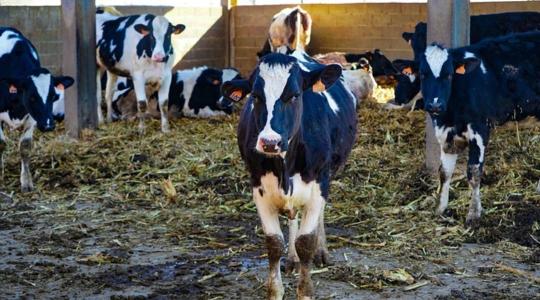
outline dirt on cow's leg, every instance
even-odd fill
[[[30,161],[30,157],[32,148],[32,139],[31,134],[29,138],[25,132],[20,141],[19,147],[21,159],[21,172],[20,176],[21,188],[22,192],[31,192],[34,188],[32,177],[29,165]]]
[[[161,117],[161,129],[163,133],[169,133],[170,131],[168,116],[168,99],[166,99],[162,101],[159,101],[159,105]]]
[[[467,171],[469,179],[469,184],[472,190],[471,193],[471,199],[467,216],[466,223],[469,227],[475,225],[476,221],[480,219],[482,211],[482,208],[480,196],[481,167],[479,164],[478,164],[476,165],[469,165]]]
[[[315,252],[317,244],[317,237],[315,233],[300,235],[297,239],[295,243],[297,252],[300,260],[300,274],[298,282],[297,291],[297,299],[302,300],[312,299],[314,296],[314,289],[312,281],[310,272],[311,266]]]
[[[6,148],[6,144],[4,135],[3,130],[0,123],[0,177],[3,181],[4,177],[4,169],[3,152],[4,152]]]
[[[137,104],[138,115],[139,123],[138,127],[139,133],[140,135],[144,134],[145,130],[145,120],[146,116],[147,104],[146,100],[142,101],[138,101]]]
[[[284,291],[281,278],[280,269],[280,260],[283,253],[283,246],[284,246],[282,237],[278,235],[266,235],[266,245],[268,253],[269,265],[269,271],[267,295],[267,299],[274,300],[278,300],[283,299]]]

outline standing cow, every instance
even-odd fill
[[[20,179],[22,192],[27,192],[34,189],[29,164],[32,145],[33,132],[35,127],[44,132],[54,130],[55,126],[53,115],[54,102],[63,98],[64,90],[73,84],[73,78],[64,76],[58,77],[53,76],[48,70],[41,67],[38,54],[31,42],[16,29],[7,27],[0,27],[0,154],[0,166],[3,171],[3,161],[2,157],[6,144],[2,128],[2,123],[13,129],[23,128],[24,132],[20,139],[19,147],[21,158],[21,174]]]
[[[313,299],[314,290],[310,275],[310,265],[315,257],[324,263],[328,260],[324,229],[324,207],[329,195],[330,180],[337,170],[344,165],[354,143],[357,123],[353,97],[340,78],[342,68],[338,65],[323,65],[316,62],[302,51],[295,51],[292,56],[276,53],[266,55],[259,62],[249,80],[239,80],[226,83],[223,89],[224,95],[233,100],[238,101],[250,94],[242,112],[238,129],[238,142],[241,155],[251,175],[252,192],[266,238],[270,271],[268,283],[268,299],[282,299],[284,292],[280,272],[280,260],[284,243],[279,223],[279,212],[289,215],[289,250],[286,268],[290,270],[300,262],[300,274],[297,290],[298,299]],[[297,210],[302,211],[302,220],[298,230]]]
[[[436,135],[441,148],[441,159],[440,178],[442,187],[438,212],[443,213],[447,207],[451,178],[459,153],[469,146],[467,176],[472,192],[472,196],[467,217],[467,224],[481,217],[482,208],[480,197],[480,184],[486,150],[491,129],[495,125],[532,116],[540,120],[540,31],[528,33],[516,34],[494,39],[489,39],[471,46],[453,49],[447,49],[435,44],[428,47],[421,59],[420,70],[425,107],[432,117]]]
[[[116,16],[99,9],[96,16],[97,62],[100,70],[97,75],[98,99],[98,111],[99,119],[104,120],[100,109],[101,97],[101,72],[107,71],[106,99],[107,105],[107,121],[112,121],[112,99],[117,76],[132,78],[138,103],[137,106],[139,114],[139,131],[144,132],[144,116],[147,106],[145,86],[149,86],[158,93],[158,101],[161,113],[161,132],[169,132],[169,127],[167,115],[169,90],[171,81],[171,72],[174,61],[174,53],[171,41],[172,34],[180,34],[185,28],[183,24],[173,25],[164,17],[148,14],[125,16]]]
[[[472,45],[486,38],[495,37],[513,33],[524,32],[534,30],[540,30],[540,13],[536,12],[512,12],[508,13],[492,14],[471,16],[470,23],[470,41]],[[416,25],[414,33],[406,32],[402,34],[403,39],[409,43],[414,53],[414,61],[407,67],[413,68],[419,64],[421,57],[426,49],[427,41],[427,23],[421,22]],[[396,98],[406,93],[413,96],[407,99],[399,100],[405,103],[417,96],[421,98],[419,79],[417,75],[415,80],[410,82],[405,80],[402,75],[400,80],[398,77],[398,84],[396,88]],[[397,90],[401,91],[399,96]]]

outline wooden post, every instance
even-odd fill
[[[434,42],[439,43],[447,47],[458,47],[468,45],[470,33],[470,0],[455,0],[451,1],[445,0],[428,0],[428,17],[427,44]],[[437,174],[440,163],[440,147],[434,135],[434,130],[430,116],[426,113],[426,169],[433,174]]]
[[[228,41],[227,60],[229,68],[235,66],[235,42],[234,44],[235,36],[235,20],[236,12],[237,0],[227,0],[228,19],[227,22],[228,33],[227,37]]]
[[[63,61],[62,66],[63,74],[71,76],[75,79],[75,84],[65,91],[65,125],[68,135],[75,138],[79,138],[82,130],[86,128],[93,129],[97,128],[96,77],[96,61],[95,4],[95,0],[61,0],[62,9],[63,30]]]

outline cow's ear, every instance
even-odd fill
[[[302,71],[303,77],[303,86],[304,90],[305,90],[311,87],[314,92],[322,92],[326,90],[332,86],[340,77],[342,73],[342,67],[337,64],[330,64],[313,71],[309,72]]]
[[[186,28],[187,27],[183,24],[178,24],[173,26],[172,27],[172,33],[175,34],[179,34],[183,32]]]
[[[251,86],[249,80],[240,79],[242,80],[236,80],[228,81],[224,83],[221,90],[224,97],[234,102],[238,102],[245,98],[251,91]]]
[[[402,37],[407,43],[411,44],[412,36],[413,38],[413,33],[409,32],[404,32],[402,33]]]
[[[74,80],[72,77],[66,76],[58,76],[60,77],[55,77],[53,78],[53,82],[54,86],[60,89],[64,89],[68,88],[74,84]]]
[[[454,58],[455,73],[460,75],[467,74],[473,71],[480,65],[481,61],[481,60],[475,57],[467,57],[469,58],[455,59]]]
[[[139,33],[144,36],[148,35],[150,32],[150,28],[147,26],[143,24],[136,24],[134,27],[135,30]]]

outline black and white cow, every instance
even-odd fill
[[[512,12],[508,13],[491,14],[471,16],[470,22],[470,41],[472,45],[486,38],[495,37],[513,33],[524,32],[532,30],[540,30],[540,13],[536,12]],[[413,50],[415,63],[419,64],[421,57],[426,49],[427,41],[427,23],[421,22],[415,26],[415,33],[405,32],[402,35],[403,39],[408,42]],[[398,84],[396,88],[396,98],[398,97],[397,90],[408,91],[411,96],[408,101],[402,100],[408,103],[420,91],[419,82],[409,83],[405,80],[398,80]],[[419,80],[417,75],[415,80]]]
[[[31,42],[16,29],[7,27],[0,27],[0,122],[13,129],[21,128],[25,132],[21,135],[19,146],[21,157],[21,188],[23,192],[33,190],[33,184],[29,164],[32,145],[33,132],[35,127],[44,132],[54,130],[55,126],[53,111],[54,101],[63,100],[64,89],[72,85],[74,81],[71,77],[55,77],[48,70],[41,67],[38,54]],[[2,156],[6,146],[5,137],[0,123],[0,166],[4,166]]]
[[[437,138],[441,147],[441,159],[440,178],[442,187],[438,212],[442,213],[447,208],[451,177],[459,154],[468,144],[469,152],[467,175],[472,191],[472,196],[466,222],[472,222],[481,216],[482,208],[480,200],[480,184],[486,149],[491,128],[496,124],[500,124],[512,120],[520,120],[528,116],[540,118],[540,31],[535,31],[486,40],[471,46],[453,49],[446,49],[438,45],[429,45],[421,58],[420,69],[425,108],[431,115]]]
[[[106,98],[107,104],[107,121],[112,121],[112,103],[113,89],[118,76],[128,77],[133,80],[139,114],[139,131],[144,132],[144,113],[147,107],[147,102],[145,86],[148,85],[158,92],[158,100],[161,111],[161,126],[162,132],[169,132],[169,127],[167,115],[169,89],[172,76],[171,72],[174,61],[174,53],[171,40],[172,34],[178,34],[185,30],[185,26],[181,24],[173,26],[165,17],[148,14],[125,16],[116,16],[99,9],[96,18],[97,61],[100,71],[97,76],[98,94],[98,109],[101,103],[101,73],[106,70],[107,74]],[[101,109],[98,110],[99,120],[103,119]]]
[[[233,110],[233,103],[221,96],[221,87],[224,82],[241,78],[239,71],[233,68],[217,69],[205,66],[186,70],[181,70],[173,72],[171,84],[169,91],[169,117],[177,116],[178,113],[184,116],[197,118],[216,117],[224,116],[232,114]],[[115,113],[123,118],[130,118],[134,116],[136,112],[136,99],[134,96],[132,81],[125,77],[119,77],[116,84],[115,92],[113,98],[113,106]],[[148,112],[151,116],[156,117],[160,116],[159,108],[153,102],[157,96],[155,93],[150,100]]]
[[[295,51],[291,56],[275,53],[262,57],[249,80],[238,80],[223,84],[224,95],[231,99],[238,101],[250,94],[242,112],[238,129],[238,142],[241,155],[250,173],[253,195],[266,237],[270,269],[268,280],[268,299],[282,299],[284,292],[280,272],[280,260],[284,243],[278,217],[280,212],[289,215],[289,249],[286,269],[290,271],[300,264],[300,276],[297,289],[298,299],[312,299],[314,292],[310,276],[310,265],[314,258],[324,263],[328,261],[328,252],[325,244],[324,221],[324,208],[329,195],[330,180],[337,170],[344,165],[355,140],[357,120],[353,97],[340,78],[342,69],[339,65],[321,65],[301,51]],[[298,229],[297,210],[302,210],[302,221]]]

